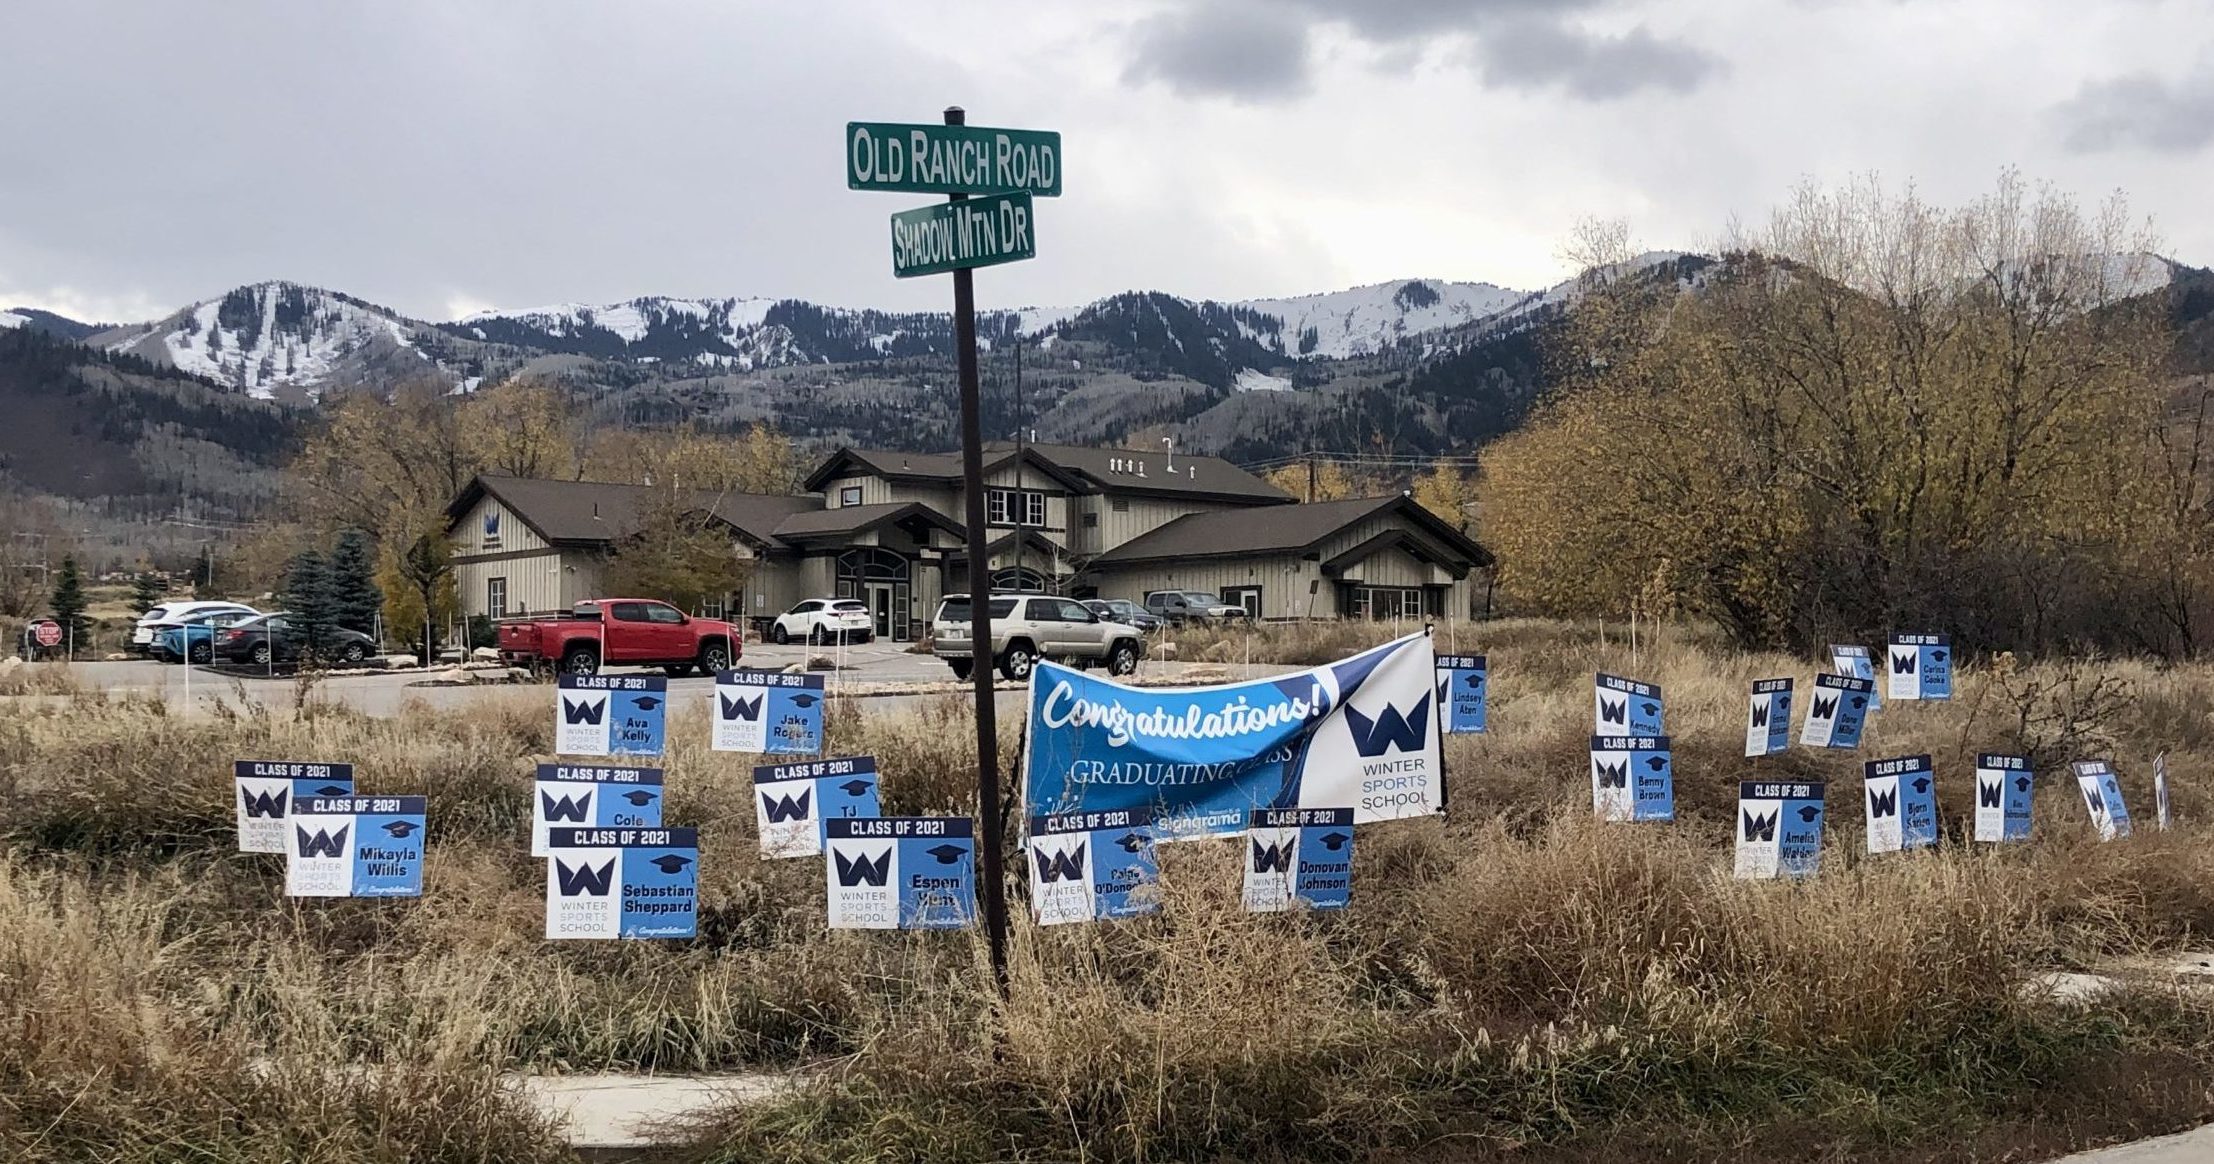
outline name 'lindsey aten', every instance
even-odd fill
[[[1093,727],[1106,730],[1108,745],[1120,748],[1140,736],[1162,739],[1221,739],[1274,731],[1326,713],[1328,703],[1319,683],[1311,686],[1311,698],[1293,698],[1260,705],[1249,704],[1245,696],[1237,695],[1231,703],[1218,711],[1204,712],[1196,706],[1188,707],[1180,714],[1157,708],[1148,712],[1133,712],[1118,701],[1102,703],[1077,698],[1070,683],[1060,680],[1046,698],[1039,714],[1046,728]],[[1211,765],[1151,765],[1147,767],[1207,768]]]

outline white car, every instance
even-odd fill
[[[812,643],[838,640],[866,642],[873,640],[873,621],[865,604],[856,599],[816,599],[802,601],[774,620],[767,634],[772,643],[783,644],[798,640]]]
[[[212,614],[235,614],[244,617],[256,617],[260,612],[247,604],[225,601],[195,601],[166,602],[150,608],[136,621],[131,640],[131,650],[141,654],[149,654],[162,631],[181,625],[185,619]]]

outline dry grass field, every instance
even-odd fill
[[[1245,916],[1229,846],[1181,845],[1164,854],[1165,913],[1139,922],[1040,931],[1017,916],[1008,1000],[994,997],[979,936],[827,932],[819,861],[757,859],[746,757],[711,753],[700,717],[672,721],[667,820],[702,830],[700,938],[689,944],[549,944],[540,940],[542,872],[526,851],[530,770],[551,745],[550,700],[542,690],[508,693],[466,711],[376,719],[318,704],[182,720],[155,704],[83,695],[41,667],[0,679],[0,1160],[529,1161],[569,1159],[554,1133],[499,1086],[502,1073],[805,1067],[808,1082],[783,1100],[719,1113],[669,1160],[2022,1160],[2214,1117],[2214,999],[2152,980],[2073,1006],[2023,996],[2025,977],[2214,943],[2214,668],[2099,662],[1970,665],[1951,704],[1887,708],[1859,753],[1740,758],[1747,681],[1815,670],[1807,660],[1730,654],[1681,627],[1630,650],[1592,628],[1507,621],[1455,631],[1456,647],[1491,655],[1493,734],[1449,738],[1450,816],[1364,829],[1348,913]],[[363,791],[430,796],[428,891],[421,901],[288,901],[279,858],[234,853],[229,766],[237,758],[352,760]],[[1663,826],[1596,825],[1588,817],[1589,674],[1599,668],[1663,684],[1676,751],[1678,822]],[[889,812],[967,811],[973,794],[966,713],[954,699],[897,716],[833,706],[832,750],[878,756]],[[1727,876],[1734,784],[1757,771],[1834,781],[1823,873],[1807,884],[1738,883]],[[1935,757],[1948,838],[1936,853],[1878,859],[1861,855],[1858,762],[1926,750]],[[1959,839],[1977,750],[2028,750],[2040,767],[2035,840],[2000,852]],[[2139,821],[2138,837],[2099,844],[2061,766],[2090,754],[2114,758]],[[1366,628],[1265,629],[1255,659],[1345,654]],[[2151,829],[2150,756],[2168,749],[2180,827]]]

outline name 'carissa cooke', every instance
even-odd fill
[[[1102,703],[1077,698],[1069,682],[1059,681],[1048,695],[1039,713],[1047,728],[1092,727],[1105,729],[1110,746],[1121,747],[1137,736],[1165,739],[1221,739],[1274,731],[1322,714],[1326,700],[1319,684],[1313,685],[1311,698],[1297,698],[1251,706],[1242,694],[1222,710],[1204,713],[1197,707],[1188,707],[1179,715],[1158,708],[1145,712],[1133,712],[1118,701]]]

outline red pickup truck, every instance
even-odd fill
[[[498,650],[509,665],[532,667],[551,663],[567,674],[594,674],[604,665],[660,666],[672,676],[682,676],[697,668],[709,674],[731,667],[742,651],[742,634],[728,622],[690,617],[666,603],[647,599],[608,598],[578,603],[567,618],[509,620],[498,624]]]

